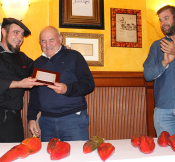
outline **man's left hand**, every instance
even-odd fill
[[[52,89],[58,94],[65,94],[67,90],[67,88],[66,84],[60,83],[54,83],[54,85],[48,85],[47,87]]]
[[[170,42],[165,39],[162,39],[161,42],[160,47],[161,45],[161,50],[165,53],[172,55],[175,55],[175,43],[172,41]]]

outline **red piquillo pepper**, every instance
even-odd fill
[[[175,150],[175,134],[173,135],[168,137],[168,143],[171,147],[174,152]]]
[[[133,147],[139,147],[140,143],[141,134],[135,134],[137,135],[133,135],[131,138],[131,143]]]
[[[19,158],[22,158],[20,159],[27,157],[29,154],[29,150],[27,146],[22,144],[18,145],[17,145],[13,147],[8,151],[0,158],[0,162],[10,162]]]
[[[139,150],[144,153],[147,154],[149,154],[153,152],[155,148],[155,146],[154,139],[152,137],[146,136],[141,136],[140,141]]]
[[[29,155],[34,154],[40,150],[41,148],[41,143],[40,139],[35,136],[32,136],[34,137],[24,139],[21,143],[22,144],[26,145],[28,147],[29,151]]]
[[[47,152],[50,154],[51,154],[57,142],[60,141],[58,138],[51,138],[49,141],[47,148]]]
[[[58,160],[66,157],[70,155],[70,144],[66,142],[62,141],[61,141],[57,138],[51,138],[49,141],[47,148],[47,151],[50,155],[50,159],[53,160]]]
[[[98,148],[98,146],[104,142],[104,139],[98,136],[94,136],[92,137],[87,141],[85,142],[83,146],[83,150],[84,154],[90,153],[91,152]]]
[[[169,136],[170,138],[170,134],[168,132],[164,131],[162,131],[160,135],[157,140],[157,141],[159,145],[159,146],[164,147],[165,147],[169,146],[168,141]]]
[[[102,160],[103,161],[104,161],[112,155],[115,151],[115,147],[110,143],[103,142],[103,143],[98,146],[97,150],[99,155]]]

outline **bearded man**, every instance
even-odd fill
[[[27,88],[31,88],[36,85],[43,85],[43,84],[36,82],[35,83],[36,79],[30,77],[33,71],[33,60],[28,57],[22,52],[20,52],[20,47],[23,42],[23,36],[27,36],[31,33],[29,29],[21,22],[13,18],[4,18],[2,24],[2,29],[1,31],[2,35],[2,39],[0,43],[0,142],[20,142],[24,139],[24,135],[22,122],[21,115],[21,110],[23,107],[23,100],[24,90]]]
[[[144,67],[144,76],[147,82],[148,81],[154,81],[154,96],[155,100],[154,119],[154,126],[158,137],[160,135],[162,131],[167,131],[171,135],[175,134],[175,6],[166,5],[158,10],[157,13],[158,16],[160,21],[161,28],[165,35],[165,37],[161,39],[154,42],[151,47],[147,58],[143,65]]]

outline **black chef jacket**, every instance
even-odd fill
[[[32,75],[33,69],[33,60],[31,59],[22,52],[20,52],[17,54],[10,52],[12,51],[7,51],[3,48],[1,42],[0,45],[0,109],[13,110],[21,110],[23,107],[23,97],[25,89],[21,88],[8,89],[12,81],[19,81]]]

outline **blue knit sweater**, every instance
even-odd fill
[[[67,91],[64,95],[62,94],[57,94],[51,89],[46,86],[37,86],[32,89],[30,93],[30,98],[28,112],[28,120],[35,120],[38,112],[41,111],[41,115],[45,116],[54,117],[58,117],[68,115],[82,110],[87,109],[87,104],[84,96],[93,91],[95,86],[93,78],[88,66],[83,56],[78,52],[74,50],[66,49],[62,46],[61,50],[49,59],[43,56],[39,57],[34,63],[34,67],[38,68],[57,72],[61,73],[60,79],[60,83],[63,83],[67,85]]]
[[[148,81],[154,81],[154,90],[155,106],[159,108],[168,109],[175,109],[175,60],[170,63],[168,68],[164,68],[162,61],[164,58],[164,54],[161,50],[160,44],[160,40],[158,40],[153,43],[150,49],[149,55],[143,65],[144,67],[144,76],[147,82]],[[167,37],[164,38],[168,40],[169,41],[171,41],[171,39]]]

